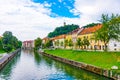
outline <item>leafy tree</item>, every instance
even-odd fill
[[[2,42],[3,50],[7,52],[9,52],[16,49],[21,47],[21,43],[20,45],[18,39],[14,36],[13,36],[12,32],[8,31],[6,31],[3,33]]]
[[[100,40],[104,42],[105,49],[103,50],[107,51],[107,43],[110,42],[108,41],[112,39],[116,40],[120,40],[120,15],[116,15],[112,14],[112,16],[108,16],[108,14],[106,15],[103,14],[101,18],[102,28],[98,30],[95,34],[95,38],[98,40]]]
[[[49,48],[54,45],[53,44],[52,40],[48,40],[46,44],[44,45],[48,48]]]
[[[48,36],[48,37],[52,38],[51,37],[59,36],[58,35],[66,34],[80,27],[77,25],[71,24],[73,25],[67,25],[59,27],[57,27],[54,31],[49,33]]]
[[[68,43],[68,46],[71,47],[73,46],[73,41],[70,39]]]
[[[87,45],[87,48],[90,44],[89,40],[85,37],[84,36],[83,42],[84,48],[85,50]]]
[[[56,43],[57,46],[59,46],[59,40],[57,40]]]
[[[81,38],[78,38],[77,40],[77,44],[79,47],[79,49],[81,45],[82,47],[82,42]]]
[[[8,52],[12,51],[13,47],[12,43],[12,39],[13,37],[12,32],[8,31],[4,32],[3,35],[2,42],[4,51]]]
[[[85,25],[87,26],[82,26],[85,28],[92,27],[97,25],[101,23],[92,23],[90,24]]]
[[[3,48],[2,42],[2,38],[0,38],[0,50],[4,49]]]
[[[59,44],[61,44],[62,47],[63,45],[63,41]]]
[[[39,38],[35,39],[35,43],[34,44],[36,49],[39,49],[40,48],[42,43],[42,39],[38,37]]]
[[[67,45],[68,47],[68,40],[66,38],[64,42],[65,42],[64,45],[65,43],[64,47],[66,48]]]

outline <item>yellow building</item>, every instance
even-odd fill
[[[99,41],[101,40],[97,41],[95,40],[94,33],[102,27],[102,25],[100,24],[96,25],[98,26],[94,26],[92,27],[86,28],[79,33],[77,38],[81,38],[82,41],[84,38],[88,38],[86,39],[89,40],[90,45],[88,47],[86,46],[82,47],[85,49],[94,50],[103,50],[104,49],[104,45],[103,42]]]
[[[67,34],[65,40],[65,47],[66,49],[70,49],[73,48],[69,46],[69,41],[72,41],[72,36],[71,32]]]
[[[56,48],[64,48],[65,46],[65,39],[66,35],[64,34],[62,35],[61,35],[54,37],[52,41],[53,41],[53,46]]]

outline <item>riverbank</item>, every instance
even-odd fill
[[[19,49],[16,50],[5,55],[1,58],[0,59],[0,71],[13,57],[21,50]]]
[[[65,50],[61,50],[57,49],[59,50],[45,50],[45,53],[49,54],[53,56],[52,58],[54,58],[54,56],[56,57],[63,58],[63,60],[65,59],[69,60],[76,63],[77,61],[79,64],[88,65],[88,66],[82,69],[87,69],[85,70],[89,69],[90,66],[92,66],[89,71],[96,73],[94,72],[95,70],[93,69],[98,68],[98,70],[97,74],[103,75],[111,78],[116,79],[120,78],[118,74],[119,74],[119,69],[120,71],[119,67],[120,67],[119,61],[120,57],[119,59],[120,55],[119,52],[106,52],[108,53],[104,52],[94,52],[88,51],[90,52],[85,51],[81,51]],[[117,66],[118,69],[116,70],[110,69],[114,66]],[[78,67],[83,68],[79,66],[81,65],[77,66]],[[96,68],[91,68],[94,67]],[[62,60],[61,58],[60,60]],[[61,61],[63,62],[65,61]],[[91,70],[92,69],[94,70]]]

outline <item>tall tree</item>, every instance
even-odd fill
[[[53,44],[52,40],[48,40],[46,44],[44,45],[48,48],[49,48],[53,46]]]
[[[19,40],[14,36],[13,36],[12,32],[8,31],[6,31],[3,33],[2,42],[3,50],[7,52],[9,52],[16,49],[21,47],[22,45],[21,46],[21,41],[17,41]]]
[[[34,44],[36,49],[39,49],[40,48],[42,43],[42,39],[38,37],[39,38],[35,39],[35,43]]]
[[[98,30],[95,34],[95,39],[100,40],[104,42],[105,49],[103,50],[107,51],[107,46],[108,42],[112,39],[116,40],[120,40],[120,15],[115,15],[113,14],[110,16],[107,15],[109,14],[105,15],[103,14],[100,21],[101,21],[102,25],[102,28]]]
[[[13,44],[12,39],[13,37],[12,32],[8,31],[5,31],[3,34],[2,42],[4,51],[8,52],[12,51],[13,47],[12,42]]]
[[[68,47],[68,40],[66,38],[64,42],[66,43],[64,43],[64,47],[65,49],[67,45]]]
[[[84,36],[83,42],[84,48],[85,50],[87,45],[87,49],[90,44],[89,40],[85,37]]]
[[[82,42],[81,38],[78,38],[77,40],[77,44],[79,47],[79,49],[81,45],[82,47]]]
[[[68,43],[68,46],[71,47],[73,46],[73,41],[70,39]]]

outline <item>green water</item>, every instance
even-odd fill
[[[40,55],[42,54],[35,53],[31,51],[24,50],[24,51],[22,50],[19,54],[15,55],[17,56],[13,58],[0,72],[0,80],[109,80],[109,79],[102,76],[97,75],[87,71],[80,69],[77,68],[69,65],[67,64],[65,64],[55,60],[51,60],[53,59]]]

